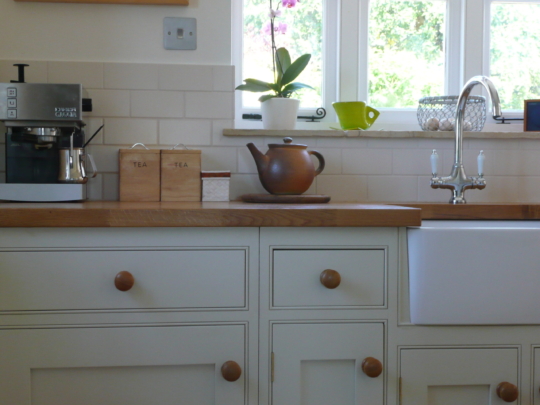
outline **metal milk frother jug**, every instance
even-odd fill
[[[88,156],[92,169],[92,174],[90,178],[96,177],[97,173],[96,167],[93,159],[90,154],[85,154],[84,148],[73,148],[73,136],[70,137],[70,149],[59,149],[59,159],[60,165],[58,181],[62,183],[69,183],[84,184],[87,182],[89,177],[86,176],[85,164],[85,156]]]

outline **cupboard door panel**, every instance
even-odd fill
[[[502,382],[509,382],[519,387],[518,369],[519,361],[519,352],[517,348],[435,348],[431,349],[400,349],[401,405],[442,405],[458,403],[462,405],[483,405],[506,404],[503,400],[497,396],[497,385]]]
[[[245,335],[245,325],[209,325],[205,326],[166,326],[15,330],[0,330],[0,375],[10,377],[0,379],[0,403],[23,405],[55,405],[62,404],[85,405],[105,404],[126,405],[236,405],[245,403],[246,380]],[[221,374],[221,365],[230,360],[237,362],[243,370],[240,378],[233,382],[226,381]]]
[[[272,345],[274,356],[274,380],[272,386],[272,405],[329,405],[356,405],[360,404],[373,405],[382,405],[384,397],[384,373],[375,378],[370,378],[362,372],[362,361],[368,357],[375,357],[384,363],[384,323],[343,322],[329,323],[314,323],[274,324],[272,328]]]

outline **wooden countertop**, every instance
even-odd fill
[[[426,220],[431,219],[477,220],[536,220],[540,219],[540,204],[500,203],[471,203],[460,205],[454,205],[447,203],[394,203],[397,205],[418,208],[422,209],[422,219]]]
[[[161,202],[149,203],[123,202],[95,202],[77,203],[0,203],[0,227],[226,227],[377,227],[418,226],[421,222],[421,209],[394,205],[345,203],[313,204],[256,204],[240,202],[204,202],[182,203]]]

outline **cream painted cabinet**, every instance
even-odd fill
[[[246,325],[189,325],[167,325],[87,327],[66,327],[8,330],[0,331],[0,393],[0,403],[23,405],[53,405],[64,404],[87,405],[103,404],[170,405],[235,405],[245,403],[247,380],[245,375],[236,375],[227,369],[222,376],[221,366],[236,363],[242,370],[246,370],[245,344]]]
[[[0,234],[0,405],[98,405],[234,405],[256,403],[257,391],[258,275],[258,229],[147,228],[143,229],[3,229]]]
[[[385,405],[386,380],[388,300],[388,275],[397,269],[397,229],[351,228],[333,229],[265,228],[261,230],[261,280],[260,323],[261,337],[268,337],[270,341],[261,340],[260,371],[260,403],[276,405]]]
[[[502,405],[509,402],[515,402],[519,396],[519,348],[460,347],[462,348],[401,348],[400,353],[400,405],[449,405],[453,404],[470,405]]]

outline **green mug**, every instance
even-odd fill
[[[378,110],[366,105],[366,103],[361,101],[353,101],[351,102],[334,102],[333,105],[338,117],[340,125],[343,130],[366,129],[370,128],[380,114]]]

